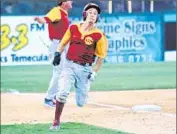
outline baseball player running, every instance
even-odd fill
[[[50,128],[52,130],[56,130],[60,128],[60,117],[68,96],[69,95],[72,83],[74,82],[74,83],[76,94],[75,99],[76,97],[76,102],[79,107],[82,107],[87,101],[88,93],[90,86],[90,82],[94,81],[95,77],[101,66],[107,53],[107,48],[108,46],[106,37],[95,25],[99,18],[100,13],[101,11],[99,6],[93,3],[89,3],[84,7],[83,14],[83,18],[84,22],[83,23],[75,24],[71,25],[68,29],[64,36],[59,45],[58,52],[55,52],[55,55],[53,63],[56,66],[60,64],[61,56],[67,43],[70,42],[69,44],[69,48],[67,54],[66,62],[60,76],[59,81],[59,89],[56,98],[56,103],[55,116],[53,124]],[[93,62],[95,61],[96,57],[97,57],[96,63],[95,64],[93,68],[92,67]]]
[[[42,18],[36,17],[33,19],[39,23],[43,24],[46,23],[48,24],[48,29],[49,37],[51,41],[51,44],[49,48],[49,57],[50,61],[53,61],[54,55],[57,49],[57,47],[64,34],[69,26],[68,13],[67,13],[72,7],[72,1],[61,2],[61,0],[58,1],[58,6],[50,10],[46,16]],[[54,100],[57,92],[58,86],[58,81],[59,75],[63,66],[65,57],[66,57],[65,53],[63,53],[62,56],[62,58],[60,66],[53,66],[53,72],[47,92],[44,100],[44,104],[51,107],[55,107],[55,103]]]

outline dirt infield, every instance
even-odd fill
[[[69,97],[68,102],[63,112],[62,121],[65,122],[80,122],[93,125],[109,128],[115,129],[138,134],[176,134],[176,90],[175,89],[171,90],[154,90],[132,91],[121,91],[99,92],[89,92],[89,102],[93,102],[88,104],[84,107],[80,108],[76,106],[73,92]],[[52,122],[54,114],[54,108],[45,107],[43,104],[43,100],[44,94],[18,94],[3,93],[1,96],[1,124],[27,123],[48,123]],[[159,112],[132,112],[131,107],[141,104],[151,104],[161,106],[162,110]],[[122,109],[119,108],[122,107]]]

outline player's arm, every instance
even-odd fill
[[[46,20],[44,18],[36,17],[35,16],[34,21],[38,21],[37,22],[42,24],[46,23]]]
[[[98,57],[95,65],[92,70],[92,72],[88,75],[88,79],[91,81],[94,81],[97,74],[97,73],[101,67],[104,61],[104,59],[106,56],[107,55],[108,43],[105,35],[102,34],[102,35],[101,39],[97,42],[96,47],[95,55]]]
[[[47,15],[44,17],[35,17],[34,20],[37,21],[37,22],[42,24],[47,23],[55,22],[60,20],[61,18],[61,14],[59,13],[59,9],[55,7],[53,9],[49,11]]]
[[[58,47],[58,52],[61,54],[64,50],[65,46],[67,45],[71,38],[71,33],[70,26],[65,33]]]
[[[93,67],[93,71],[96,72],[98,72],[103,63],[105,58],[107,54],[108,44],[107,39],[105,35],[102,35],[101,39],[97,42],[95,54],[98,58],[97,59],[95,66]]]
[[[98,58],[95,65],[93,69],[93,71],[97,73],[99,70],[104,61],[104,58],[102,58],[98,57]]]
[[[62,39],[57,49],[59,51],[55,52],[54,57],[53,64],[54,66],[58,66],[60,64],[61,56],[62,52],[63,52],[66,45],[67,45],[71,38],[71,33],[70,26],[65,33],[63,38]]]

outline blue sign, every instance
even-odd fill
[[[147,62],[162,61],[164,56],[163,39],[163,17],[159,14],[109,14],[105,15],[102,15],[97,25],[97,27],[101,29],[106,35],[108,39],[109,43],[108,55],[106,59],[107,62],[112,63],[118,63],[139,62]],[[72,22],[80,20],[77,18],[72,18]]]
[[[168,13],[164,13],[164,22],[176,22],[176,16],[177,18],[176,13],[177,12],[166,12]]]

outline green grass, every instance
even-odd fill
[[[54,132],[49,130],[49,124],[37,124],[33,125],[29,124],[15,125],[2,125],[1,128],[1,133],[4,134],[128,134],[128,133],[117,131],[109,129],[107,129],[99,127],[92,126],[84,124],[76,123],[64,123],[63,125],[62,123],[61,130],[60,128],[59,132]]]
[[[99,73],[91,88],[93,92],[94,91],[115,90],[120,90],[155,89],[165,89],[176,88],[176,62],[161,62],[157,63],[146,63],[118,64],[104,64]],[[1,67],[1,91],[4,92],[8,91],[10,89],[15,89],[20,91],[21,92],[46,92],[51,75],[52,69],[53,68],[49,65],[40,65],[36,66],[17,66],[5,67]]]

